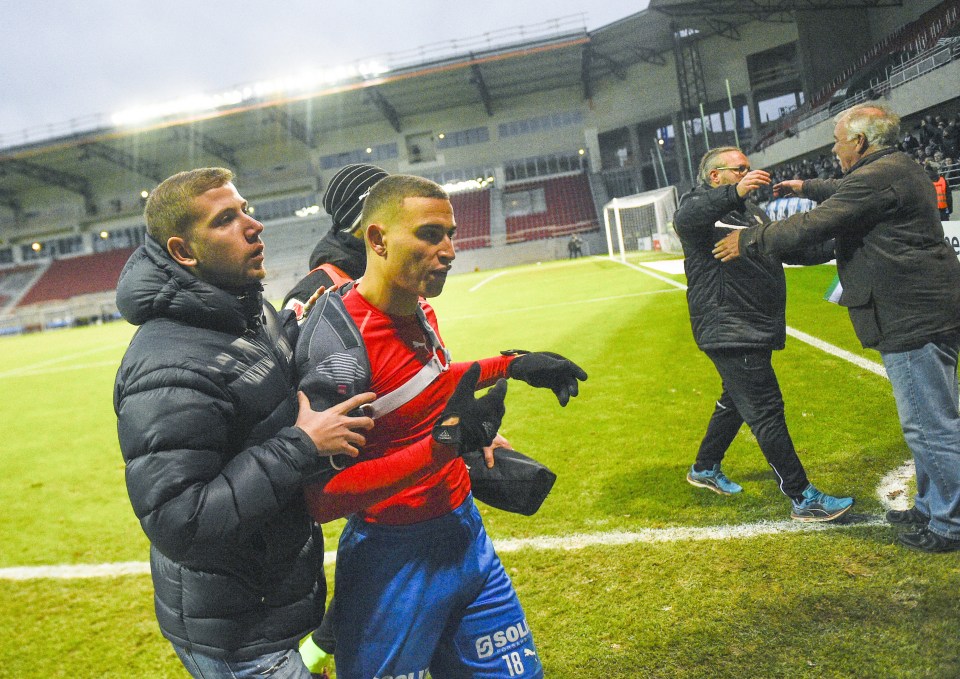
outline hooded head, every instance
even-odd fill
[[[363,206],[363,202],[373,185],[388,175],[386,171],[373,165],[365,164],[351,164],[342,168],[333,175],[328,184],[323,200],[323,208],[333,219],[333,232],[353,235],[359,228],[360,224],[359,219]]]

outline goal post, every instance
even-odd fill
[[[677,236],[672,231],[672,218],[677,206],[677,193],[674,186],[615,199],[604,205],[603,214],[609,258],[625,262],[627,251],[659,250],[666,251],[681,251]]]

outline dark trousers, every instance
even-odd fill
[[[714,364],[722,380],[723,391],[717,403],[698,453],[696,461],[698,468],[709,468],[720,463],[742,424],[746,422],[755,436],[764,456],[778,477],[781,491],[790,497],[798,497],[809,483],[786,426],[783,398],[771,362],[771,350],[724,350],[705,352]]]

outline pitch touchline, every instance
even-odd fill
[[[504,553],[527,549],[544,550],[572,550],[595,546],[608,546],[664,542],[721,540],[855,527],[886,525],[881,516],[869,515],[849,523],[804,523],[793,521],[782,521],[708,527],[688,527],[585,533],[560,536],[494,540],[497,551]],[[146,575],[150,573],[148,562],[119,562],[115,563],[84,565],[68,565],[0,568],[0,580],[71,579],[111,577],[130,575]],[[883,507],[905,509],[907,505],[906,483],[913,473],[913,462],[909,461],[899,468],[887,474],[878,486],[877,493]],[[884,377],[886,373],[882,366],[788,326],[788,334],[812,346]],[[620,262],[625,265],[680,289],[686,289],[686,285],[632,264]],[[325,552],[324,565],[332,565],[336,559],[336,551]],[[614,299],[652,293],[638,293],[602,299]]]
[[[824,352],[847,361],[861,368],[883,377],[888,378],[883,365],[826,342],[794,328],[786,325],[786,331],[788,335]],[[687,289],[686,285],[656,273],[644,267],[625,262],[617,262],[683,290]]]
[[[885,525],[881,517],[858,515],[857,520],[847,523],[803,523],[795,521],[765,521],[751,524],[725,525],[706,527],[684,527],[570,534],[557,536],[493,540],[496,550],[501,553],[514,552],[526,549],[542,551],[553,550],[574,550],[597,546],[612,546],[645,543],[649,544],[682,541],[704,541],[751,538],[759,536]],[[120,562],[100,564],[0,568],[0,580],[77,579],[112,577],[131,575],[149,575],[149,562]],[[336,551],[325,552],[324,565],[332,565],[336,559]]]

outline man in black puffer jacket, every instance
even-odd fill
[[[307,513],[303,496],[303,481],[319,470],[322,456],[357,453],[373,420],[347,414],[374,396],[365,393],[323,412],[312,411],[305,396],[297,394],[292,355],[298,329],[291,313],[279,314],[261,299],[263,265],[262,225],[247,213],[247,202],[236,192],[229,169],[208,168],[175,174],[150,193],[145,212],[149,238],[131,257],[120,276],[117,305],[126,320],[140,327],[131,342],[116,377],[114,400],[129,497],[150,543],[156,612],[162,632],[194,677],[270,676],[310,678],[296,650],[299,639],[320,624],[325,598],[322,537]]]
[[[742,424],[746,422],[757,439],[764,456],[778,478],[780,490],[792,500],[791,518],[802,521],[831,521],[845,514],[853,504],[853,498],[836,498],[818,491],[808,480],[787,429],[782,395],[771,361],[772,351],[785,348],[786,283],[781,260],[766,256],[746,257],[724,265],[713,257],[713,245],[731,231],[770,221],[764,212],[746,199],[750,193],[771,182],[768,172],[751,169],[747,157],[737,147],[720,147],[707,152],[700,164],[699,174],[702,184],[683,196],[673,221],[684,250],[689,311],[695,340],[715,365],[722,380],[722,390],[696,458],[686,477],[689,483],[727,496],[743,489],[724,475],[720,463]],[[789,261],[808,264],[826,262],[833,256],[830,245],[792,257]]]

